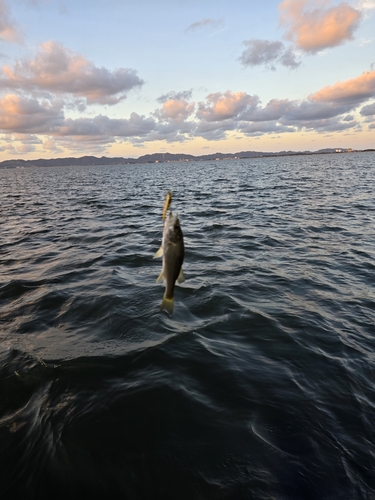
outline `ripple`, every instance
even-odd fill
[[[370,498],[375,488],[374,426],[375,312],[373,224],[375,172],[372,154],[330,155],[180,164],[9,170],[0,179],[1,194],[0,207],[5,220],[1,245],[0,316],[0,465],[4,475],[3,493],[10,498],[50,498],[51,484],[61,497],[82,498],[91,495],[119,498],[227,498],[297,499]],[[179,213],[186,246],[184,269],[186,283],[176,287],[174,316],[159,311],[165,287],[155,283],[161,264],[152,260],[162,238],[161,208],[166,190],[174,191],[173,209]]]

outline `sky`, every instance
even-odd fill
[[[264,3],[256,0],[101,0],[0,0],[0,161],[17,158],[30,159],[88,155],[131,158],[158,152],[202,154],[250,151],[315,151],[325,148],[375,149],[375,0],[268,0]]]

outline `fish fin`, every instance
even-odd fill
[[[164,280],[163,272],[162,270],[159,276],[156,281],[156,282],[160,282]]]
[[[180,272],[178,276],[177,280],[179,284],[183,283],[185,280],[185,278],[182,267],[181,266]]]
[[[163,249],[161,246],[158,251],[155,254],[153,258],[158,258],[163,256]]]
[[[165,310],[171,315],[172,315],[174,306],[174,298],[168,299],[164,294],[163,300],[161,306],[161,310]]]

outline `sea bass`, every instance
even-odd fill
[[[170,212],[165,220],[162,243],[160,248],[153,258],[163,257],[162,270],[157,280],[158,282],[164,279],[166,283],[166,286],[161,308],[166,310],[170,314],[172,314],[174,305],[174,294],[175,282],[182,283],[185,279],[183,274],[182,265],[184,257],[184,245],[182,232],[177,214],[173,214]]]

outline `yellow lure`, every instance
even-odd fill
[[[164,220],[166,216],[169,207],[170,207],[172,199],[172,192],[170,191],[168,191],[164,203],[162,215],[162,220]]]

